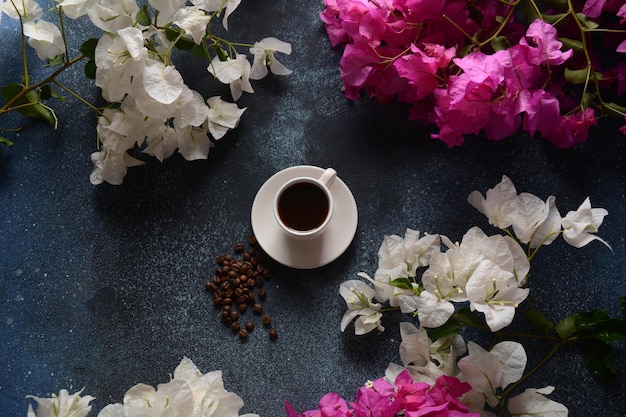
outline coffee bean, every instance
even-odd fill
[[[269,326],[271,323],[271,316],[268,314],[264,314],[262,317],[262,322],[265,327]]]
[[[263,306],[261,304],[257,303],[253,305],[253,311],[255,314],[259,314],[263,312]]]
[[[247,339],[248,335],[248,333],[245,329],[241,329],[240,331],[239,329],[239,337],[242,341]]]
[[[259,288],[257,294],[260,300],[265,300],[266,298],[266,290],[263,288]]]
[[[239,314],[238,312],[233,310],[234,311],[230,311],[229,315],[232,321],[237,321],[239,318]]]
[[[233,332],[234,333],[238,333],[240,331],[241,327],[239,322],[237,321],[236,321],[231,324],[231,328]]]
[[[269,332],[269,336],[270,340],[274,341],[275,340],[278,338],[278,333],[276,329],[271,329]]]
[[[245,248],[243,243],[237,243],[236,245],[235,243],[234,249],[235,253],[241,253],[243,252]]]
[[[254,324],[252,322],[248,322],[245,324],[245,328],[248,332],[252,332],[254,329]]]
[[[247,304],[246,303],[243,303],[239,304],[238,308],[240,312],[240,313],[244,314],[246,312],[247,308]]]

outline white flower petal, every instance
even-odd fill
[[[182,77],[178,71],[172,66],[165,66],[159,63],[152,63],[144,67],[143,74],[143,85],[148,95],[157,101],[164,104],[170,104],[180,96],[184,88],[184,82]]]

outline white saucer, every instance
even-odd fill
[[[278,172],[268,179],[259,189],[252,205],[251,214],[252,229],[258,243],[265,253],[279,263],[296,269],[311,269],[323,266],[337,259],[348,247],[355,236],[358,220],[358,213],[355,200],[350,190],[340,178],[336,178],[330,189],[334,199],[334,210],[330,222],[322,235],[310,240],[295,240],[289,237],[279,226],[274,216],[273,205],[275,195],[282,184],[291,179],[302,176],[318,178],[325,170],[314,166],[294,166]]]

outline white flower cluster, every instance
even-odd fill
[[[402,322],[400,326],[402,341],[400,345],[400,356],[403,366],[391,363],[384,374],[387,379],[392,382],[397,375],[405,369],[409,371],[415,381],[428,383],[432,386],[441,375],[453,376],[471,385],[472,389],[461,397],[462,402],[473,412],[479,413],[481,417],[496,417],[493,413],[484,409],[486,404],[495,408],[500,402],[503,390],[521,379],[524,374],[527,362],[527,356],[524,348],[519,342],[505,341],[496,344],[488,351],[470,341],[467,346],[460,335],[450,335],[433,342],[423,327],[417,328],[412,323]],[[541,389],[526,389],[523,393],[508,399],[508,409],[512,416],[525,416],[564,417],[569,413],[565,406],[544,396],[552,392],[555,387],[549,386]]]
[[[250,81],[264,78],[270,71],[278,76],[292,73],[275,58],[276,53],[291,54],[291,44],[269,37],[248,46],[253,58],[252,66],[244,54],[237,53],[232,44],[222,39],[218,41],[211,37],[210,24],[216,17],[223,16],[222,25],[228,30],[228,18],[238,6],[242,0],[149,0],[148,3],[155,13],[152,19],[148,8],[139,6],[135,0],[53,0],[67,17],[74,19],[87,15],[91,22],[104,32],[95,49],[95,83],[102,91],[103,98],[113,104],[102,112],[98,119],[97,134],[101,149],[90,156],[95,166],[90,178],[93,184],[108,183],[121,184],[129,167],[144,164],[126,151],[135,148],[162,161],[178,150],[186,160],[207,159],[210,148],[215,145],[210,139],[218,140],[237,126],[245,109],[214,96],[205,101],[201,95],[187,86],[172,61],[172,52],[179,41],[199,47],[208,57],[213,49],[216,57],[210,61],[207,71],[221,82],[230,85],[233,100],[237,101],[243,92],[254,93]],[[40,58],[50,60],[66,53],[66,45],[61,32],[55,24],[42,19],[42,8],[33,0],[0,0],[0,13],[23,21],[23,32],[31,46],[35,48]]]
[[[477,191],[470,193],[468,201],[486,216],[492,224],[508,234],[488,236],[478,227],[472,227],[463,237],[460,243],[454,243],[445,235],[421,235],[418,231],[407,229],[404,238],[396,235],[386,236],[379,250],[379,266],[373,279],[365,273],[357,274],[374,285],[375,291],[363,281],[351,280],[341,284],[340,292],[348,307],[341,324],[342,332],[356,316],[355,333],[362,334],[377,329],[381,331],[382,303],[388,302],[390,306],[399,308],[403,313],[416,313],[421,325],[428,328],[441,327],[454,314],[456,305],[468,303],[471,310],[483,313],[490,329],[495,332],[509,325],[513,319],[517,306],[528,297],[527,278],[530,267],[530,260],[541,245],[549,245],[561,233],[566,242],[578,249],[596,239],[611,248],[595,234],[607,213],[604,209],[591,207],[588,197],[577,210],[562,218],[555,204],[555,196],[550,196],[545,202],[529,192],[518,194],[510,179],[504,175],[501,182],[483,196]],[[528,252],[524,251],[519,242],[528,246]],[[421,281],[418,277],[418,269],[422,269]]]
[[[118,403],[107,405],[99,412],[98,417],[141,417],[148,416],[157,417],[174,416],[197,417],[239,417],[238,413],[244,404],[242,399],[234,393],[227,391],[224,387],[221,371],[215,371],[202,374],[193,362],[187,358],[183,358],[175,370],[172,379],[167,383],[158,385],[156,389],[146,384],[138,384],[128,390],[124,396],[123,403]],[[82,390],[72,395],[65,390],[61,390],[60,394],[51,398],[28,397],[36,400],[38,407],[36,413],[29,404],[28,417],[86,417],[92,409],[90,403],[94,398],[90,396],[80,397]],[[245,414],[240,417],[258,417],[258,414]]]

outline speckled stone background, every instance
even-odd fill
[[[271,77],[253,84],[257,94],[243,96],[239,104],[248,107],[239,128],[221,140],[206,161],[186,162],[179,156],[131,169],[122,186],[90,185],[90,156],[96,145],[94,114],[73,99],[55,106],[60,122],[58,130],[14,116],[0,119],[2,128],[28,123],[11,148],[0,148],[0,417],[26,416],[28,394],[47,396],[64,388],[95,396],[93,416],[108,403],[121,402],[125,391],[139,381],[153,385],[164,382],[184,355],[191,358],[204,371],[222,369],[226,387],[244,398],[242,413],[255,412],[264,417],[284,416],[283,401],[288,399],[298,410],[311,409],[326,392],[334,390],[350,400],[363,382],[383,375],[388,362],[399,362],[399,314],[384,318],[385,332],[356,337],[351,325],[343,335],[338,327],[345,308],[337,287],[360,271],[375,272],[378,248],[385,234],[402,234],[407,227],[445,235],[457,241],[474,224],[493,234],[485,218],[465,201],[472,190],[486,191],[507,174],[519,189],[544,197],[555,195],[562,215],[576,208],[589,195],[594,206],[609,210],[600,235],[613,246],[613,253],[597,242],[577,251],[560,240],[541,250],[533,264],[531,297],[538,308],[554,321],[578,311],[602,308],[619,316],[619,295],[626,295],[625,224],[626,143],[615,122],[603,121],[586,144],[565,151],[523,134],[497,143],[474,137],[455,150],[429,138],[429,130],[406,120],[406,109],[400,105],[380,106],[365,97],[353,104],[342,97],[338,66],[341,51],[331,48],[317,14],[324,8],[320,0],[247,1],[230,17],[230,39],[251,42],[270,35],[293,43],[293,53],[281,61],[295,72],[289,77]],[[266,311],[272,314],[280,337],[272,343],[260,326],[243,344],[221,322],[203,285],[215,268],[215,255],[228,251],[251,232],[250,209],[258,187],[275,172],[300,163],[335,168],[355,195],[360,223],[353,243],[337,261],[316,270],[294,270],[269,261],[275,273],[267,285]],[[607,387],[586,370],[579,348],[564,349],[523,386],[530,387],[557,386],[551,398],[568,405],[572,417],[590,416],[623,417],[626,401],[626,345],[614,346],[613,362],[621,377]],[[20,79],[18,26],[5,16],[0,23],[0,85]],[[216,85],[205,71],[206,62],[184,55],[176,63],[189,85],[205,96],[219,94],[230,99],[228,89]],[[98,89],[76,69],[60,78],[86,98],[101,105]],[[83,20],[68,23],[69,38],[83,40],[95,34]],[[531,367],[550,347],[532,340],[526,343]],[[44,72],[31,51],[35,78]]]

